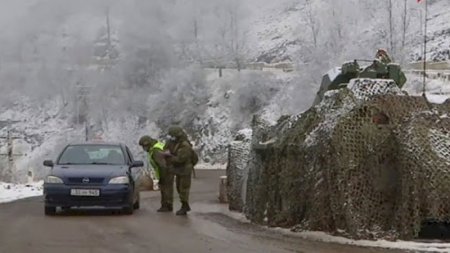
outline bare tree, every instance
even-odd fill
[[[249,50],[247,37],[248,35],[244,18],[245,18],[245,11],[240,1],[231,0],[229,1],[225,1],[216,6],[215,13],[217,18],[215,39],[214,43],[214,52],[211,54],[217,63],[219,68],[231,63],[239,70],[241,70],[244,64],[244,62]]]
[[[402,38],[401,42],[402,48],[405,46],[406,40],[406,34],[408,27],[408,3],[407,5],[408,0],[404,0],[403,4],[402,21],[403,26],[402,27]]]
[[[394,29],[393,10],[393,5],[392,0],[387,0],[387,5],[389,28],[389,51],[393,53],[394,53],[395,48],[394,47],[394,38],[393,40],[394,33]]]
[[[311,33],[313,41],[314,47],[317,48],[318,44],[318,37],[320,28],[320,24],[314,12],[312,1],[313,0],[306,0],[306,18],[307,24],[311,30]]]

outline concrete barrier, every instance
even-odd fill
[[[220,177],[219,190],[219,202],[222,203],[228,203],[227,190],[227,176],[222,176]]]

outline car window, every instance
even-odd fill
[[[102,164],[121,165],[125,165],[125,158],[121,148],[118,146],[96,145],[73,145],[75,146],[70,146],[65,149],[58,162],[58,164]]]

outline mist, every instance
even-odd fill
[[[80,86],[87,86],[91,90],[89,107],[121,109],[130,100],[135,101],[127,106],[130,110],[142,111],[142,107],[154,107],[151,101],[159,101],[148,97],[172,89],[161,85],[177,85],[181,78],[176,76],[177,70],[189,70],[191,77],[202,78],[195,65],[212,67],[225,66],[242,67],[248,62],[254,62],[259,52],[254,51],[255,38],[251,33],[252,26],[251,17],[257,16],[260,6],[276,5],[270,1],[206,0],[185,1],[105,0],[81,1],[59,0],[30,0],[24,1],[2,0],[0,26],[4,32],[0,36],[1,49],[0,56],[0,86],[5,92],[0,93],[1,104],[10,103],[10,92],[35,98],[37,102],[50,97],[60,97],[64,104],[69,104]],[[357,26],[357,22],[368,23],[367,16],[378,16],[383,8],[382,4],[369,1],[351,1],[345,4],[337,4],[333,1],[279,1],[304,14],[299,16],[297,29],[299,49],[291,57],[300,71],[305,70],[305,82],[318,82],[326,69],[352,58],[372,56],[371,49],[388,45],[380,39],[369,44],[360,43],[348,45],[349,41],[357,41],[361,33],[354,33],[355,28],[364,31],[364,25]],[[379,24],[381,36],[386,37],[386,23]],[[206,80],[195,80],[197,88]],[[357,10],[358,15],[349,9],[350,4]],[[100,112],[90,110],[98,119]],[[110,101],[107,97],[114,97],[120,101]],[[180,76],[186,76],[185,71],[180,71]]]
[[[0,27],[3,31],[0,35],[0,105],[3,111],[13,110],[0,117],[0,123],[7,120],[20,121],[19,113],[29,122],[10,126],[14,129],[21,129],[23,135],[30,135],[27,124],[33,125],[37,133],[32,133],[32,150],[47,140],[38,134],[42,123],[54,118],[60,125],[52,126],[53,136],[68,131],[76,131],[77,140],[83,139],[84,128],[88,128],[90,137],[101,136],[105,139],[121,141],[134,145],[140,134],[148,134],[163,138],[165,129],[173,123],[184,127],[198,147],[207,150],[201,154],[212,160],[223,161],[227,143],[239,129],[248,128],[254,114],[264,114],[274,121],[282,115],[301,113],[310,107],[325,72],[345,61],[357,58],[372,58],[378,47],[390,48],[395,59],[405,62],[411,60],[408,48],[417,43],[420,26],[416,17],[419,13],[413,3],[408,3],[408,27],[402,28],[402,1],[396,2],[393,11],[396,26],[390,31],[387,18],[389,10],[384,2],[350,0],[344,3],[328,0],[151,0],[20,0],[0,0]],[[254,71],[247,69],[248,64],[256,62],[272,63],[287,62],[293,66],[293,73]],[[44,117],[35,126],[27,118],[31,112],[35,118]],[[219,68],[224,70],[224,77],[219,77]],[[41,160],[42,155],[35,155],[36,162]],[[63,140],[72,141],[65,134]],[[396,32],[391,38],[388,32]],[[407,31],[402,39],[402,30]]]
[[[169,100],[160,98],[173,93],[175,97],[183,95],[182,103],[192,100],[203,100],[203,98],[188,98],[202,93],[204,81],[196,65],[211,61],[214,65],[230,63],[240,57],[245,58],[237,48],[242,30],[247,29],[241,20],[244,15],[243,5],[238,1],[151,1],[138,0],[130,1],[77,1],[61,0],[21,1],[21,5],[14,1],[2,0],[3,17],[0,24],[8,31],[0,36],[2,50],[0,54],[1,64],[0,71],[1,105],[11,103],[11,94],[21,95],[31,97],[38,103],[50,98],[60,98],[65,106],[73,106],[81,101],[73,101],[84,86],[88,91],[88,96],[82,98],[85,108],[81,109],[84,118],[90,116],[96,120],[109,116],[100,114],[135,112],[144,118],[153,115],[154,119],[163,122],[167,121],[162,114],[175,111]],[[183,86],[186,80],[190,81],[187,88]],[[236,24],[229,27],[230,20]],[[148,108],[156,109],[150,113]],[[162,105],[167,108],[156,108]],[[164,106],[164,100],[169,103]]]

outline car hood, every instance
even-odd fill
[[[52,170],[51,175],[63,178],[72,177],[95,177],[110,178],[118,176],[123,176],[127,174],[128,168],[126,165],[56,165]]]

